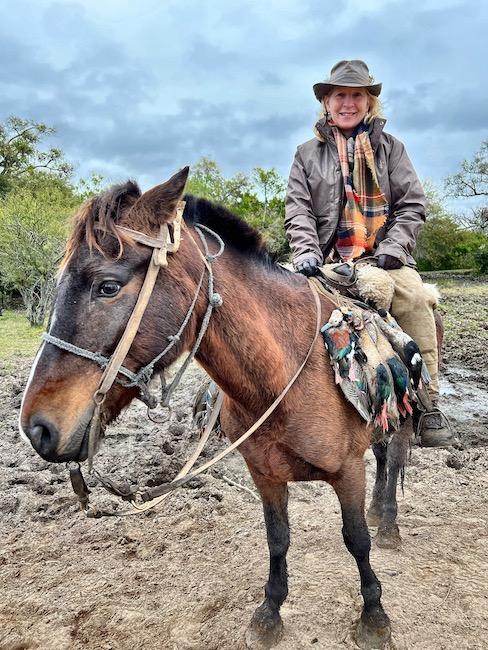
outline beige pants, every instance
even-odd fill
[[[392,314],[402,329],[415,340],[419,347],[432,379],[428,387],[429,395],[436,404],[439,397],[438,358],[436,331],[433,309],[436,304],[435,297],[424,288],[422,279],[416,270],[405,266],[400,269],[387,271],[395,281],[395,291],[392,302],[391,309]]]

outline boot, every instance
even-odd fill
[[[420,446],[425,447],[430,447],[445,448],[453,446],[460,447],[460,441],[457,435],[453,431],[447,418],[435,405],[432,409],[421,413],[418,423],[417,430],[417,437],[420,441]]]

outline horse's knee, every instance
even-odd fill
[[[372,450],[378,463],[381,464],[386,462],[387,457],[388,443],[385,441],[379,441],[381,442],[376,442],[372,444]]]

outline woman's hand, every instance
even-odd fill
[[[316,275],[318,272],[319,263],[316,257],[311,257],[305,259],[296,266],[295,272],[304,274],[305,276],[310,277]]]
[[[377,267],[386,270],[393,270],[402,268],[404,265],[399,259],[393,256],[386,254],[380,254],[378,258]]]

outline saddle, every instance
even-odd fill
[[[346,262],[327,264],[320,267],[317,277],[322,286],[342,295],[359,300],[376,309],[383,309],[389,312],[395,289],[395,283],[392,277],[383,269],[377,268],[377,259],[373,257],[366,257],[354,262]]]
[[[380,438],[392,428],[397,430],[404,419],[415,412],[431,411],[432,404],[426,388],[430,377],[417,345],[398,325],[389,312],[395,288],[394,280],[385,270],[377,268],[375,258],[364,258],[355,262],[323,265],[318,275],[307,279],[336,306],[327,322],[321,330],[336,382],[346,397]],[[201,431],[212,411],[219,388],[215,383],[208,380],[202,386],[195,399],[193,412],[195,428]]]

